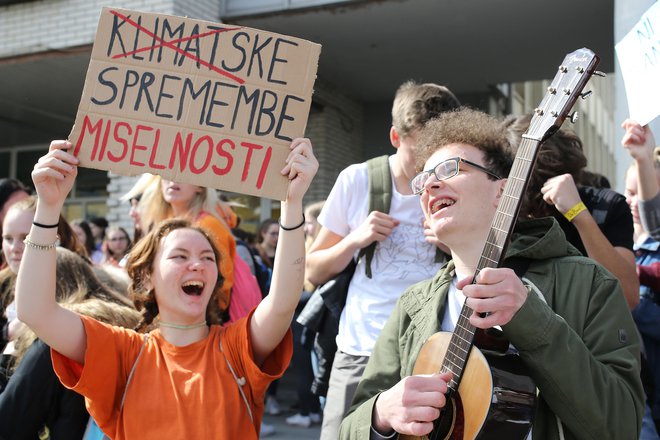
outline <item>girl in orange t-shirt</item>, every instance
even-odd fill
[[[302,200],[318,168],[308,139],[295,139],[282,172],[290,181],[287,198],[282,204],[281,234],[270,293],[247,317],[224,327],[220,326],[216,297],[223,279],[218,272],[218,261],[221,257],[207,233],[184,220],[175,219],[161,223],[133,248],[126,268],[132,280],[131,292],[142,316],[139,332],[153,325],[158,328],[146,334],[106,325],[63,308],[55,300],[55,249],[57,237],[54,226],[77,173],[78,159],[66,151],[73,147],[69,141],[52,141],[49,152],[35,166],[32,176],[39,198],[33,225],[27,238],[16,290],[18,317],[52,348],[54,367],[63,384],[84,395],[91,414],[105,433],[114,439],[207,438],[257,438],[262,415],[265,390],[269,382],[284,373],[291,355],[290,323],[302,289],[304,273],[304,249]]]

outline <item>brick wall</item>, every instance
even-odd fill
[[[98,0],[45,0],[0,7],[0,58],[29,54],[52,50],[65,50],[72,47],[93,44],[101,7],[111,5],[115,7],[150,12],[178,15],[218,22],[220,2],[211,0],[188,1],[184,0],[114,0],[110,2]]]
[[[95,0],[69,0],[65,1],[46,0],[0,7],[0,59],[51,50],[64,50],[68,48],[93,44],[100,9],[109,3]],[[314,105],[309,117],[306,135],[312,140],[320,166],[319,172],[306,198],[307,203],[325,198],[332,187],[339,172],[348,165],[365,160],[364,137],[364,112],[362,104],[349,97],[338,87],[320,78],[315,83]],[[213,0],[190,1],[186,0],[132,0],[114,0],[111,4],[118,7],[143,11],[178,15],[214,21],[219,21],[220,2]],[[132,232],[133,224],[128,214],[129,204],[119,199],[136,183],[137,177],[127,177],[110,173],[107,220],[112,224],[119,225]]]
[[[45,0],[0,7],[0,58],[15,56],[54,50],[65,50],[71,47],[81,46],[93,43],[101,8],[108,5],[107,1],[93,0]],[[174,14],[174,2],[162,0],[115,0],[110,3],[115,7],[151,12],[160,12],[166,14]],[[189,9],[194,10],[198,9],[197,5],[191,5]],[[198,3],[205,4],[212,2],[204,1]]]
[[[315,84],[314,106],[309,118],[306,135],[313,143],[316,156],[320,164],[320,169],[304,201],[311,202],[326,198],[332,187],[340,171],[350,164],[365,161],[364,136],[364,117],[362,104],[353,99],[336,86],[318,77]]]

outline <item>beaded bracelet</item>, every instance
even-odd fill
[[[575,205],[571,208],[565,213],[563,214],[566,219],[570,222],[579,214],[583,211],[587,209],[583,202],[581,201]]]
[[[56,248],[59,242],[60,237],[58,235],[53,243],[46,245],[35,243],[31,241],[29,235],[23,240],[23,243],[28,247],[30,247],[37,250],[48,250]]]
[[[283,226],[281,222],[281,219],[282,218],[278,219],[278,223],[281,229],[285,231],[292,231],[301,228],[305,223],[305,217],[303,212],[302,220],[303,221],[299,224],[293,227],[287,227]]]

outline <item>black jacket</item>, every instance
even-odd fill
[[[34,440],[39,438],[39,432],[47,425],[51,440],[82,439],[89,416],[86,410],[83,397],[75,392],[67,389],[61,384],[52,367],[49,347],[38,339],[29,347],[16,371],[11,377],[5,389],[0,396],[0,440]]]

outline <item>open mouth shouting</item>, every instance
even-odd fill
[[[195,296],[200,296],[203,292],[204,287],[205,283],[201,281],[191,280],[192,281],[187,281],[182,284],[182,289],[186,295]]]

